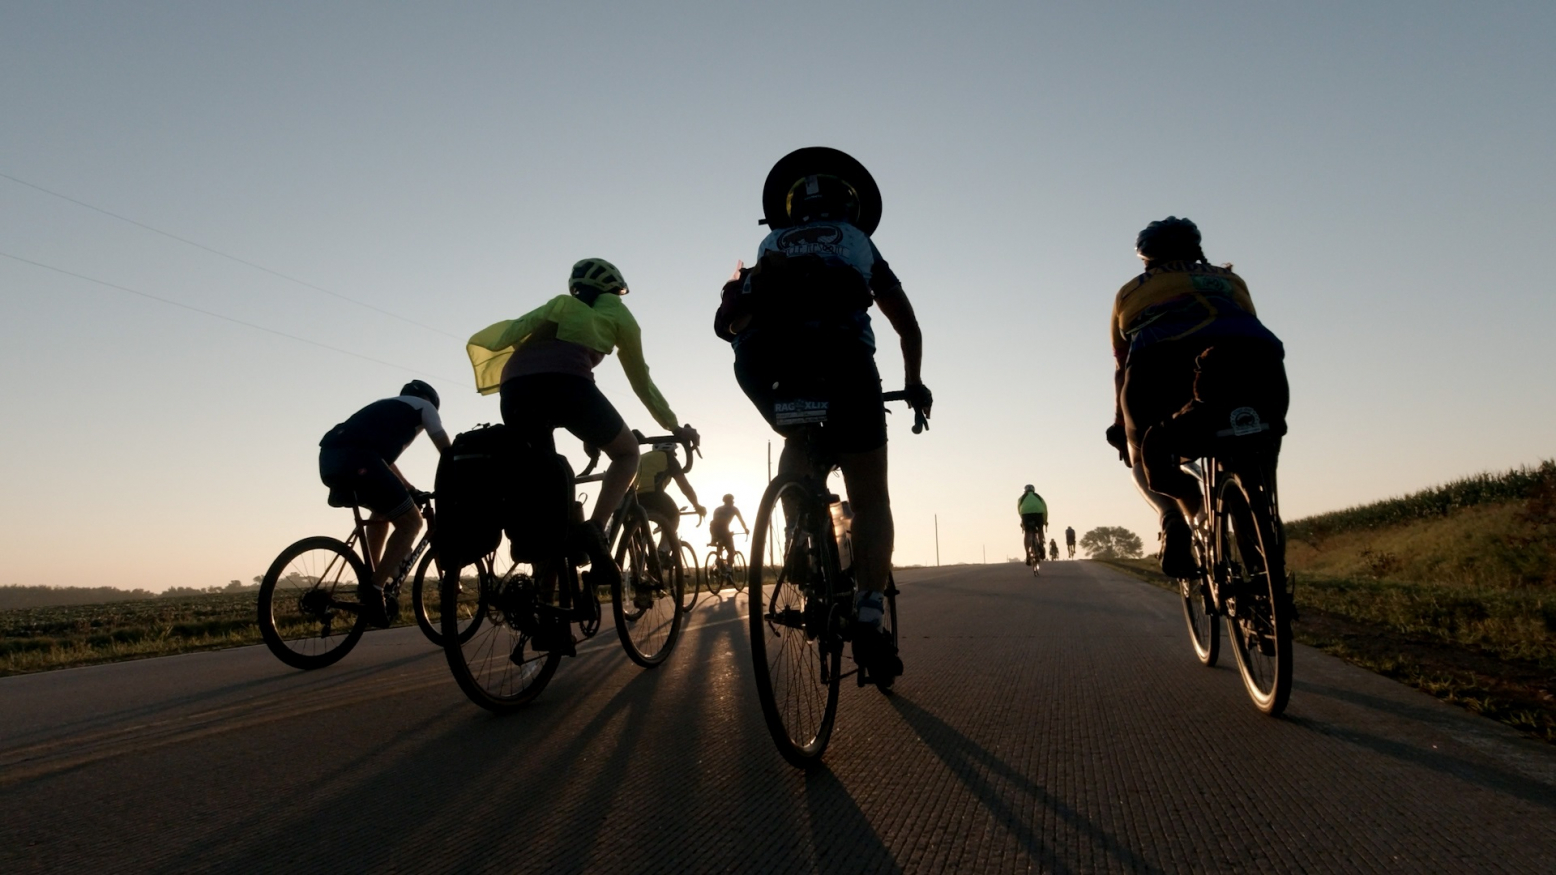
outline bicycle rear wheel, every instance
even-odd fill
[[[369,578],[362,560],[344,543],[332,537],[319,536],[301,540],[284,549],[265,573],[258,595],[258,622],[263,640],[272,653],[286,665],[305,670],[321,668],[339,661],[359,641],[367,625],[362,613],[342,606],[356,604],[356,586]]]
[[[433,554],[429,551],[421,560],[415,573],[411,591],[413,610],[418,626],[434,645],[443,647],[441,574]],[[481,623],[484,614],[479,602],[480,591],[478,586],[473,584],[467,587],[462,585],[458,602],[459,616],[460,640],[465,641],[474,634]]]
[[[694,548],[689,543],[681,541],[677,555],[678,571],[682,577],[682,602],[686,611],[692,610],[698,602],[702,593],[702,569],[698,563]]]
[[[1207,577],[1210,571],[1198,533],[1193,539],[1196,563],[1200,570],[1198,577],[1177,580],[1192,647],[1200,662],[1210,668],[1217,664],[1219,652],[1219,628]]]
[[[824,506],[801,480],[779,476],[765,491],[753,529],[753,561],[748,576],[750,638],[757,687],[766,725],[781,755],[794,766],[809,767],[818,763],[827,746],[836,720],[842,644],[833,616],[832,581],[837,579],[836,558],[827,551],[832,525]],[[772,567],[763,563],[770,551]]]
[[[1221,515],[1221,555],[1226,559],[1233,604],[1229,606],[1226,627],[1244,684],[1257,709],[1267,714],[1279,716],[1288,702],[1292,681],[1291,601],[1286,586],[1284,554],[1271,484],[1262,471],[1226,473],[1218,487],[1218,505]]]
[[[536,698],[551,679],[561,658],[561,654],[535,651],[530,646],[532,632],[537,628],[537,612],[542,593],[529,565],[515,566],[500,576],[492,571],[492,558],[488,557],[461,568],[443,568],[440,581],[442,637],[445,655],[457,684],[473,702],[495,713],[510,713]],[[481,621],[462,625],[461,612],[474,591]],[[550,574],[554,584],[556,571]]]
[[[616,563],[620,569],[612,591],[617,633],[630,659],[644,668],[658,666],[668,657],[678,638],[682,621],[680,584],[673,570],[663,567],[647,519],[640,510],[632,510],[625,520],[616,555]]]

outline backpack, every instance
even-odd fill
[[[485,425],[457,435],[448,450],[440,458],[436,473],[437,523],[434,531],[432,548],[444,568],[462,567],[495,550],[501,538],[506,491],[501,487],[508,481],[512,448],[506,425]]]

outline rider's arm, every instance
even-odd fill
[[[686,478],[684,470],[679,464],[677,460],[672,457],[670,464],[670,468],[672,476],[682,492],[689,500],[694,508],[701,514],[704,510],[699,503],[694,489]]]
[[[749,528],[743,518],[743,517],[737,507],[734,511],[735,515],[740,521],[743,529],[743,533],[749,534]]]
[[[922,334],[911,304],[899,283],[875,292],[876,303],[900,338],[904,363],[905,383],[910,386],[921,384]]]
[[[409,482],[398,468],[394,462],[386,462],[387,467],[406,488],[412,492],[416,491],[414,486]]]
[[[622,367],[634,391],[659,425],[671,431],[677,431],[681,428],[676,416],[649,377],[649,371],[643,356],[640,328],[631,314],[622,306],[616,327],[616,341]]]
[[[451,440],[445,431],[441,431],[434,433],[429,433],[429,437],[441,454],[447,452],[451,447]]]

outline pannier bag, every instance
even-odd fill
[[[511,441],[506,426],[497,424],[479,427],[455,436],[449,450],[441,456],[436,472],[437,524],[433,538],[433,549],[444,567],[462,567],[495,550],[500,540],[504,515],[505,484],[510,480]]]
[[[513,559],[518,562],[532,562],[562,557],[572,513],[574,483],[572,470],[565,457],[548,448],[532,448],[520,445],[514,447],[509,479],[505,491],[507,498],[502,524],[509,538]]]

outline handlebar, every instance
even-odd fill
[[[906,390],[882,393],[882,402],[903,401],[908,403],[915,413],[915,419],[912,430],[917,435],[928,428],[928,419],[921,408],[912,404]]]
[[[640,446],[661,443],[679,443],[686,452],[686,462],[682,468],[683,472],[689,472],[693,469],[694,456],[700,456],[700,448],[693,447],[686,441],[682,440],[674,435],[659,435],[638,437],[637,442]]]

